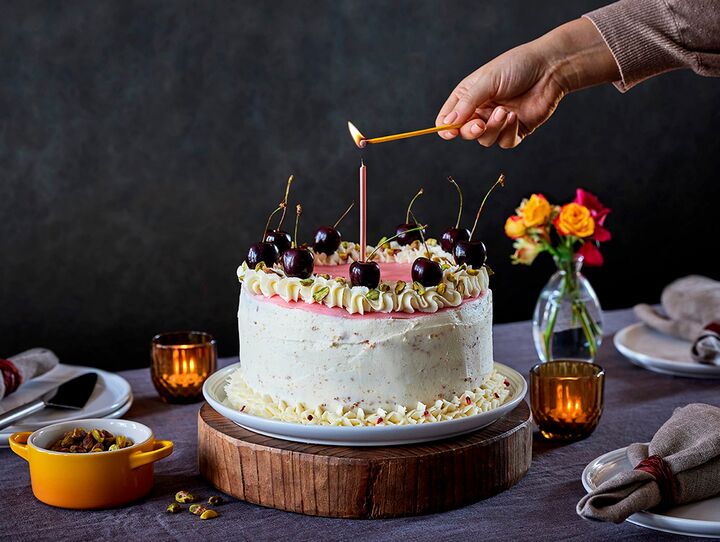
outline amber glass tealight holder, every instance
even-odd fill
[[[589,436],[597,426],[603,410],[604,384],[604,370],[598,365],[578,360],[558,360],[535,365],[530,372],[530,389],[532,414],[542,436],[551,440],[577,440]]]
[[[151,357],[151,373],[153,384],[163,400],[169,403],[190,403],[199,401],[202,397],[202,387],[206,379],[216,370],[217,360],[216,343],[213,337],[207,333],[192,331],[185,332],[169,332],[156,335],[152,340]]]

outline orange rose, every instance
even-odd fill
[[[595,232],[595,222],[588,208],[575,202],[564,205],[561,209],[554,223],[557,230],[561,235],[571,235],[580,238],[590,237]]]
[[[512,239],[516,239],[523,236],[526,232],[526,228],[522,217],[517,215],[513,215],[508,218],[505,224],[505,231],[506,235]]]
[[[521,207],[519,211],[523,219],[525,226],[530,227],[541,226],[547,222],[551,214],[552,209],[546,198],[541,194],[533,194]]]

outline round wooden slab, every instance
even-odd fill
[[[491,425],[474,433],[446,440],[412,445],[380,447],[348,447],[305,444],[267,437],[241,428],[205,404],[198,414],[198,447],[200,472],[215,487],[239,499],[264,506],[303,514],[347,518],[383,518],[432,513],[449,510],[486,498],[511,487],[523,477],[529,468],[532,454],[532,433],[529,408],[523,401],[514,411]]]

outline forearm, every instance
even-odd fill
[[[601,84],[619,80],[618,66],[609,48],[596,28],[589,20],[581,18],[571,21],[560,26],[531,43],[544,55],[554,79],[563,87],[566,93]]]

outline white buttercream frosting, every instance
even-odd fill
[[[350,426],[410,425],[445,421],[474,415],[494,409],[508,401],[511,396],[510,383],[502,374],[494,371],[478,386],[448,400],[439,399],[428,405],[421,402],[411,405],[396,405],[390,410],[379,408],[367,411],[358,406],[337,404],[333,409],[324,404],[311,407],[303,403],[290,403],[256,391],[249,387],[243,377],[241,370],[237,370],[229,376],[225,389],[228,405],[238,410],[254,415],[287,422],[315,425]]]

